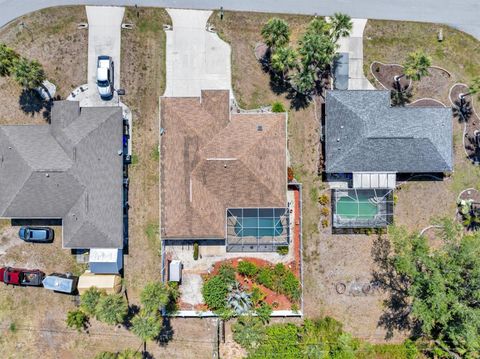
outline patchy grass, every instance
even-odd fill
[[[150,154],[151,159],[158,162],[160,158],[159,146],[158,143],[156,143],[153,148]]]
[[[125,13],[124,22],[131,22],[135,25],[133,30],[122,31],[122,55],[121,72],[127,94],[124,98],[124,102],[131,108],[133,115],[133,150],[133,156],[129,174],[130,183],[129,192],[129,255],[125,265],[125,282],[128,289],[130,302],[138,302],[140,291],[145,283],[144,278],[151,280],[160,278],[159,236],[158,232],[159,214],[159,185],[158,181],[159,165],[158,156],[154,150],[158,145],[159,127],[158,98],[163,94],[165,86],[165,34],[162,30],[162,25],[171,21],[165,10],[154,8],[139,8],[139,19],[134,8],[127,8]]]
[[[268,106],[277,101],[281,101],[287,109],[291,104],[283,96],[279,96],[274,93],[270,85],[269,75],[262,70],[254,55],[254,49],[257,43],[263,41],[260,32],[263,25],[273,16],[281,18],[289,23],[291,31],[291,41],[294,45],[305,29],[311,17],[299,15],[288,15],[259,13],[233,12],[225,11],[223,20],[220,20],[219,11],[213,13],[209,20],[216,28],[220,37],[232,46],[232,84],[236,99],[241,107],[247,109],[257,108],[263,106]]]

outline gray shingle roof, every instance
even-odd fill
[[[12,218],[63,218],[63,246],[67,248],[123,248],[123,157],[117,153],[123,146],[123,130],[122,111],[120,107],[80,108],[78,102],[60,101],[54,103],[51,125],[16,126],[0,126],[0,216]]]
[[[326,101],[325,140],[326,160],[325,167],[327,173],[375,172],[380,171],[387,172],[420,173],[447,172],[453,170],[453,155],[452,114],[450,108],[434,107],[390,107],[390,91],[327,91]]]

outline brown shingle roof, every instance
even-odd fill
[[[162,218],[162,235],[166,238],[225,238],[225,209],[235,207],[286,207],[286,114],[230,114],[229,101],[229,92],[221,90],[203,90],[201,98],[161,98],[162,127],[166,130],[161,140]]]

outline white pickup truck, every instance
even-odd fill
[[[102,55],[98,57],[97,66],[97,87],[101,98],[105,100],[110,100],[113,96],[114,86],[113,84],[114,80],[113,75],[114,71],[112,58],[109,56]]]

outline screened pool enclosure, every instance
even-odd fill
[[[277,247],[288,245],[289,241],[289,212],[288,208],[229,208],[226,212],[227,251],[232,252],[262,252],[276,251]]]
[[[332,215],[333,213],[332,223],[334,228],[381,228],[393,223],[393,189],[334,189],[332,192]]]

